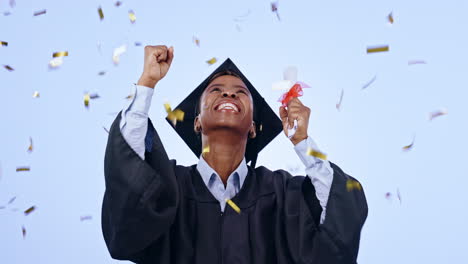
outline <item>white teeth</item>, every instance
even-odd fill
[[[237,107],[233,104],[231,103],[225,103],[221,104],[218,108],[218,110],[227,109],[234,110],[238,112],[239,111]]]

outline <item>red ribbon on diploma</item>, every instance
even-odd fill
[[[278,101],[281,102],[284,107],[286,107],[290,100],[296,97],[299,97],[303,95],[303,92],[302,87],[300,83],[296,83],[291,87],[289,91],[283,94]]]

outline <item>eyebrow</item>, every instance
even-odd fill
[[[215,84],[217,83],[209,85],[208,89],[216,86],[220,86],[224,87],[226,85],[222,84]],[[242,88],[250,92],[245,86],[239,85],[234,85],[234,87],[238,88]]]

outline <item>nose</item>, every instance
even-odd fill
[[[223,92],[222,96],[225,97],[230,97],[234,99],[235,97],[236,99],[236,94],[235,93],[231,93],[231,94],[227,92]]]

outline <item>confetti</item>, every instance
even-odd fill
[[[140,46],[143,44],[140,42],[135,42],[134,45],[136,46]]]
[[[430,113],[429,116],[429,121],[431,121],[435,118],[440,116],[447,115],[448,113],[448,111],[444,108],[442,108],[438,110]]]
[[[241,211],[239,207],[231,200],[229,199],[224,200],[226,201],[228,205],[230,205],[232,209],[234,209],[239,215],[241,212]]]
[[[115,4],[116,7],[119,7],[122,3],[123,2],[117,1]]]
[[[362,86],[361,90],[368,88],[376,79],[377,75],[375,75],[372,79]]]
[[[200,44],[200,40],[194,36],[193,37],[193,41],[199,48]]]
[[[35,98],[39,98],[40,96],[39,92],[37,91],[34,92],[32,97]]]
[[[8,46],[8,42],[2,41],[0,41],[0,45],[3,46]]]
[[[409,62],[408,60],[408,65],[423,64],[427,64],[426,61],[422,60],[410,60]]]
[[[392,195],[390,192],[388,192],[385,194],[385,198],[388,200],[390,200]]]
[[[135,23],[136,19],[136,16],[134,12],[135,11],[129,10],[128,14],[130,21],[132,24]]]
[[[96,99],[101,97],[96,93],[92,94],[90,94],[90,99]]]
[[[207,146],[203,148],[202,153],[202,154],[209,153],[210,152],[210,148],[211,147]]]
[[[7,16],[12,15],[10,14],[12,13],[7,11],[2,14],[5,16]]]
[[[9,3],[10,7],[13,8],[16,6],[16,1],[14,0],[10,0]]]
[[[205,62],[208,63],[210,65],[212,65],[216,63],[217,61],[218,60],[214,57],[209,60]]]
[[[49,61],[49,69],[53,69],[57,68],[63,64],[63,57],[57,57]]]
[[[98,12],[101,22],[104,18],[104,15],[101,7],[98,8]]]
[[[165,103],[164,106],[167,113],[167,118],[172,121],[172,122],[175,127],[177,121],[183,121],[185,113],[182,110],[178,109],[172,111],[171,107],[169,103]]]
[[[393,24],[394,23],[393,12],[391,12],[387,17],[388,20],[390,24]]]
[[[26,216],[33,212],[35,210],[35,206],[31,206],[31,207],[24,211],[24,213]]]
[[[84,216],[80,216],[80,221],[91,220],[92,220],[92,216],[90,215],[86,215]]]
[[[11,66],[7,65],[4,65],[4,68],[11,72],[11,71],[15,71],[14,70]]]
[[[126,52],[127,46],[125,45],[123,45],[119,47],[115,49],[114,48],[113,56],[112,58],[115,65],[118,65],[120,61],[120,56]]]
[[[61,51],[59,52],[54,52],[52,56],[53,56],[53,58],[59,57],[63,57],[68,56],[68,51]]]
[[[46,14],[46,10],[44,10],[46,9],[34,12],[34,14],[32,15],[37,16],[41,15]]]
[[[8,205],[12,204],[16,199],[18,197],[15,196],[13,197],[9,200]]]
[[[29,154],[30,153],[33,151],[33,142],[31,137],[28,139],[30,140],[30,144],[27,150]]]
[[[103,125],[103,129],[108,133],[109,133],[109,130],[105,127]]]
[[[316,157],[317,158],[324,160],[327,160],[327,155],[319,151],[309,148],[308,149],[306,153],[307,155]]]
[[[89,106],[90,96],[87,92],[84,96],[84,105],[87,109]]]
[[[341,110],[341,106],[344,94],[344,89],[342,89],[339,101],[336,105],[336,109],[339,111]]]
[[[413,147],[415,139],[414,136],[412,142],[408,145],[405,146],[401,149],[404,151],[410,151]]]
[[[271,11],[275,13],[276,13],[276,15],[278,19],[278,21],[280,21],[280,17],[278,11],[278,2],[272,2],[271,5]]]
[[[22,226],[22,234],[24,240],[26,236],[26,230],[24,226]]]
[[[362,190],[362,188],[359,182],[356,181],[351,179],[348,179],[346,183],[346,187],[348,192],[354,190],[352,189]]]
[[[17,172],[24,171],[30,171],[30,167],[26,166],[22,166],[24,167],[17,167],[16,170]]]
[[[259,129],[260,132],[262,132],[263,128],[263,124],[260,124]]]
[[[402,201],[401,199],[401,195],[399,190],[397,187],[397,195],[399,202],[400,200],[400,205]]]
[[[131,94],[127,96],[126,95],[125,99],[131,99],[135,96],[132,94]]]
[[[371,53],[385,52],[389,51],[389,47],[388,45],[385,45],[381,46],[373,46],[367,47],[367,52],[368,54]]]

